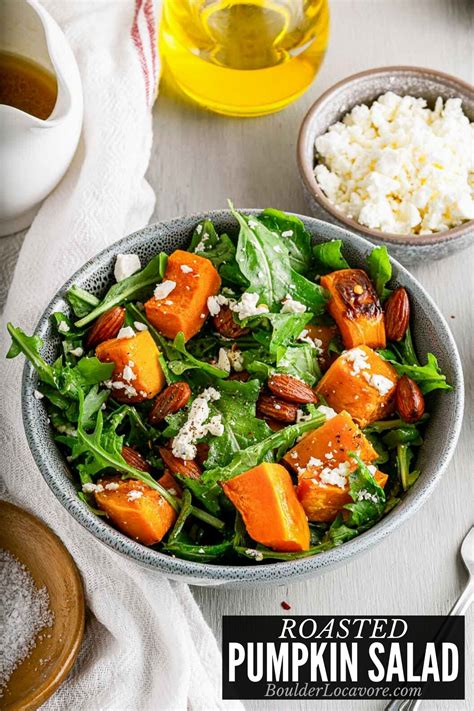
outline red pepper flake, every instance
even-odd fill
[[[286,601],[282,601],[281,603],[281,607],[285,610],[289,610],[291,609],[291,605],[287,602]]]

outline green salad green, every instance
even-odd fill
[[[409,326],[402,339],[374,347],[375,354],[395,375],[389,396],[380,387],[369,395],[383,403],[386,415],[362,421],[345,393],[318,391],[328,371],[351,352],[337,315],[329,308],[334,295],[319,282],[327,275],[355,273],[344,257],[344,244],[339,240],[315,244],[299,218],[271,208],[253,217],[233,210],[237,226],[233,234],[219,234],[208,219],[196,225],[188,249],[192,259],[171,282],[169,272],[174,255],[158,254],[142,269],[113,284],[101,298],[75,285],[68,292],[69,311],[51,316],[62,347],[53,363],[43,360],[41,339],[9,323],[11,359],[22,352],[38,372],[36,397],[44,402],[55,439],[76,477],[78,494],[88,507],[127,534],[170,555],[196,561],[255,565],[267,560],[286,560],[313,555],[344,543],[374,525],[395,505],[420,474],[416,466],[418,448],[423,446],[423,429],[429,417],[429,397],[416,421],[406,421],[397,410],[397,377],[407,376],[424,397],[435,390],[450,389],[433,353],[416,355]],[[354,416],[354,426],[376,454],[364,462],[359,450],[343,452],[335,465],[311,456],[300,469],[291,468],[291,451],[330,421],[342,408]],[[198,297],[190,277],[208,259],[221,285],[208,296],[197,332],[187,338],[182,330],[169,335],[177,313],[187,324]],[[385,248],[377,247],[369,255],[365,270],[373,286],[373,312],[383,325],[383,309],[391,292],[391,265]],[[155,390],[139,389],[143,374],[139,360],[119,361],[112,354],[130,348],[134,339],[151,344],[143,357],[153,360],[153,374],[158,369],[163,380]],[[91,330],[114,310],[121,323],[105,344],[91,341]],[[361,387],[365,367],[367,378],[360,397],[365,398],[372,382],[360,354],[352,357],[351,388]],[[343,496],[341,506],[332,512],[324,503],[328,490]],[[158,284],[174,284],[167,300],[153,296]],[[160,304],[173,304],[174,312],[163,327]],[[258,467],[261,489],[244,478]],[[311,488],[311,499],[304,499],[299,489],[302,481]],[[292,401],[291,388],[308,395]],[[375,469],[385,474],[383,481],[375,476]],[[289,392],[275,391],[282,382]],[[305,535],[293,535],[298,525]],[[344,408],[334,404],[340,395]],[[155,299],[155,311],[147,307]]]

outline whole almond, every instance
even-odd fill
[[[405,289],[401,287],[393,292],[387,300],[385,307],[385,327],[387,340],[397,342],[402,340],[405,335],[409,325],[410,313],[410,304],[408,295]]]
[[[167,415],[175,413],[185,406],[191,397],[191,388],[185,381],[180,381],[171,384],[162,391],[156,398],[148,417],[149,422],[153,425],[159,424]]]
[[[279,422],[291,423],[296,422],[297,416],[297,409],[296,405],[287,402],[273,395],[265,394],[261,394],[257,401],[257,414],[265,419],[275,420]]]
[[[201,469],[197,463],[193,460],[185,460],[175,457],[171,450],[165,447],[160,447],[159,450],[160,455],[165,465],[172,475],[178,474],[182,476],[194,479],[199,479],[201,475]]]
[[[244,370],[239,372],[235,372],[228,377],[228,380],[231,380],[243,382],[247,382],[249,380],[250,376],[249,372]]]
[[[122,447],[122,456],[127,464],[132,467],[140,471],[147,472],[151,472],[151,466],[140,453],[133,448],[126,445]]]
[[[242,328],[234,319],[231,309],[227,306],[222,306],[218,314],[213,318],[214,325],[219,334],[225,337],[225,338],[236,339],[249,333],[249,328]]]
[[[92,348],[109,339],[115,338],[125,321],[125,308],[116,306],[103,314],[96,320],[89,331],[86,342],[87,348]]]
[[[424,413],[425,407],[424,397],[418,385],[412,379],[405,375],[403,375],[398,382],[395,396],[396,404],[396,408],[401,418],[408,423],[414,423],[420,420]]]
[[[285,374],[274,374],[268,380],[267,385],[270,391],[275,395],[288,402],[295,404],[300,404],[317,403],[317,397],[309,386],[296,378]]]

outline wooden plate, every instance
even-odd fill
[[[46,586],[49,594],[50,608],[54,616],[54,624],[38,641],[30,656],[16,668],[3,692],[0,705],[5,711],[28,711],[36,709],[50,697],[70,672],[78,653],[83,638],[85,609],[83,588],[79,572],[72,558],[60,540],[42,521],[25,511],[5,501],[0,501],[0,547],[8,551],[27,567],[37,587]]]

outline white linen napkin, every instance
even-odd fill
[[[57,502],[35,465],[25,440],[20,409],[20,386],[23,357],[7,361],[3,358],[8,347],[4,324],[9,320],[31,333],[41,313],[58,288],[83,263],[107,245],[146,224],[152,212],[155,196],[144,178],[149,159],[152,140],[151,108],[157,83],[159,61],[156,52],[156,7],[151,0],[46,0],[44,4],[67,35],[78,62],[83,83],[85,111],[83,131],[78,150],[66,176],[42,206],[25,239],[12,282],[1,327],[0,380],[3,392],[0,402],[1,474],[0,494],[42,518],[59,534],[80,568],[90,610],[84,645],[72,674],[45,706],[48,710],[126,710],[171,709],[200,711],[241,706],[220,701],[220,657],[217,644],[186,585],[172,582],[121,557],[94,540]]]

